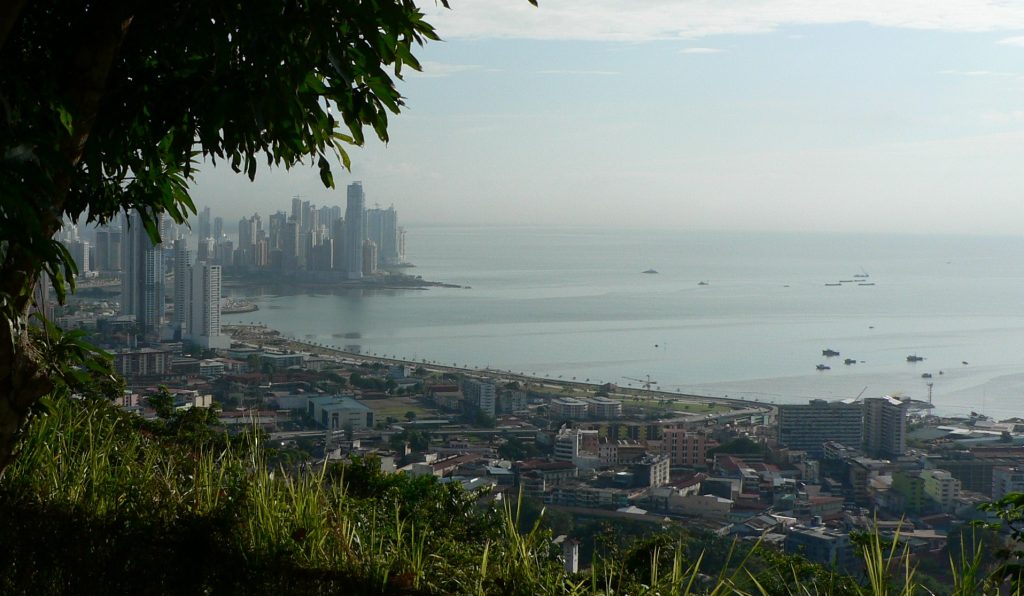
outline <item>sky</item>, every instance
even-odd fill
[[[362,180],[368,205],[395,206],[403,225],[468,224],[538,224],[694,230],[743,230],[908,233],[1018,234],[1024,219],[1024,1],[986,0],[542,0],[537,8],[522,0],[451,0],[451,11],[424,0],[421,5],[444,40],[419,49],[423,72],[407,74],[399,86],[408,107],[390,120],[388,145],[375,141],[351,150],[352,172],[336,167],[337,190],[324,189],[314,168],[258,172],[255,183],[224,168],[204,167],[193,190],[195,201],[234,222],[240,215],[286,210],[295,194],[320,205],[343,205],[347,183]]]

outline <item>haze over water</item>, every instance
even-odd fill
[[[409,259],[418,266],[409,273],[470,288],[384,291],[291,292],[282,288],[230,289],[235,295],[254,294],[259,312],[224,316],[225,323],[259,321],[297,338],[337,346],[358,344],[364,352],[451,364],[496,368],[540,376],[638,385],[623,377],[650,377],[664,390],[793,403],[816,397],[834,399],[899,392],[927,400],[926,372],[931,373],[937,414],[966,415],[973,409],[999,418],[1024,415],[1024,239],[1007,237],[856,235],[848,234],[648,231],[557,227],[413,227],[408,231]],[[825,347],[841,351],[841,357],[827,359],[820,354]],[[905,361],[910,353],[927,358],[916,364]],[[831,371],[814,370],[818,363],[830,365]],[[843,365],[844,358],[857,358],[858,364]],[[853,277],[867,271],[867,281]]]

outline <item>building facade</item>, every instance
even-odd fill
[[[824,455],[823,445],[827,442],[834,441],[851,446],[859,446],[862,442],[863,424],[862,426],[863,406],[851,400],[831,401],[815,399],[806,404],[783,404],[778,406],[778,416],[777,423],[779,444],[792,449],[806,451],[812,458],[821,459]]]
[[[899,399],[889,396],[874,398],[865,398],[864,403],[863,428],[863,447],[866,454],[870,457],[889,459],[898,457],[904,454],[906,450],[906,424],[908,408],[908,403]]]

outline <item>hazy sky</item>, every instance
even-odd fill
[[[408,75],[400,87],[409,107],[390,121],[391,142],[352,150],[352,172],[336,171],[337,190],[323,190],[316,169],[259,172],[255,184],[225,169],[205,168],[194,191],[196,202],[233,222],[242,214],[286,209],[296,193],[318,204],[343,204],[346,183],[362,180],[369,206],[394,204],[404,225],[435,223],[543,223],[693,229],[822,230],[908,232],[1018,233],[1024,220],[1024,2],[990,0],[542,0],[538,9],[521,0],[452,0],[450,11],[422,2],[444,40],[419,50],[425,72]]]

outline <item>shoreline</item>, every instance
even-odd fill
[[[357,280],[346,279],[336,272],[330,271],[303,271],[286,274],[275,272],[239,272],[225,273],[222,282],[223,288],[249,288],[270,286],[275,287],[286,286],[297,289],[382,290],[425,290],[431,288],[468,289],[470,287],[440,281],[424,280],[423,277],[391,272],[377,276],[370,276]]]
[[[290,350],[307,352],[313,355],[329,355],[356,362],[376,362],[387,365],[404,365],[423,368],[432,372],[490,376],[502,383],[512,381],[554,390],[569,389],[596,393],[604,384],[590,382],[532,376],[488,367],[483,368],[451,366],[423,360],[417,361],[391,357],[363,354],[299,339],[286,337],[279,331],[261,324],[223,325],[225,331],[235,342],[252,343],[251,339],[237,338],[233,330],[259,328],[268,338],[272,337],[276,345]],[[616,395],[647,399],[652,401],[671,403],[681,401],[699,403],[712,403],[732,408],[722,416],[769,414],[776,410],[775,404],[736,398],[671,392],[655,389],[624,387],[614,384]],[[704,415],[686,415],[680,411],[680,416],[673,419],[681,421],[704,417]]]

